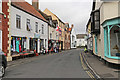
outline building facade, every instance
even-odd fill
[[[93,38],[91,34],[91,18],[90,18],[86,27],[87,37],[86,41],[87,39],[87,50],[90,52],[94,51],[93,50]]]
[[[87,44],[87,40],[86,42],[85,36],[88,36],[85,34],[78,34],[76,35],[77,41],[77,47],[85,47]]]
[[[77,48],[77,42],[76,37],[76,33],[73,25],[72,24],[71,31],[71,48],[74,49],[72,48]]]
[[[65,37],[63,41],[64,41],[64,49],[67,50],[71,49],[71,41],[70,37],[71,31],[68,23],[65,23],[65,26],[64,31],[65,29],[64,33],[64,37]]]
[[[8,20],[7,22],[9,27],[8,28],[6,24],[6,30],[8,30],[8,33],[6,37],[8,38],[8,41],[3,42],[3,44],[6,42],[8,46],[7,45],[7,50],[9,50],[5,53],[7,53],[8,61],[10,61],[12,56],[16,52],[20,54],[21,52],[25,52],[26,51],[40,53],[40,50],[44,47],[47,51],[48,49],[48,24],[44,17],[31,5],[28,3],[24,1],[22,2],[3,2],[3,8],[6,8],[2,11],[6,14],[8,14],[9,17],[8,18],[7,16]],[[5,50],[4,47],[3,49]],[[5,44],[4,46],[6,46]],[[10,10],[7,10],[8,9]],[[10,12],[7,12],[8,11]]]
[[[47,15],[52,17],[52,20],[56,20],[58,24],[57,24],[57,28],[59,28],[58,31],[56,32],[56,36],[58,36],[58,40],[57,43],[59,43],[59,49],[60,51],[64,49],[63,47],[64,46],[64,41],[63,40],[64,40],[64,34],[63,33],[65,32],[63,32],[64,31],[64,23],[53,13],[51,11],[46,8],[44,11],[45,14],[47,14]],[[62,34],[63,34],[63,35]]]
[[[95,0],[96,1],[98,2],[93,2],[93,7],[91,15],[91,20],[92,18],[91,22],[92,26],[91,24],[91,33],[93,36],[93,50],[94,54],[100,57],[106,61],[111,63],[120,64],[120,36],[120,17],[119,19],[120,15],[120,10],[119,12],[120,5],[120,1],[107,2]]]
[[[2,51],[2,1],[0,1],[0,48]]]

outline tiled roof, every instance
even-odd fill
[[[25,11],[28,12],[28,13],[33,15],[45,21],[47,20],[35,9],[32,5],[27,2],[23,0],[12,0],[12,5],[18,8],[20,8],[20,9]]]

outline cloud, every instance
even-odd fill
[[[92,0],[40,0],[40,9],[43,11],[47,8],[52,12],[58,16],[63,22],[67,22],[71,25],[72,24],[74,24],[76,33],[78,34],[79,33],[85,33],[86,31],[85,32],[86,25],[88,21],[91,11],[92,7]],[[32,0],[31,1],[29,0],[30,4]]]

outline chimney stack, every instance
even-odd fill
[[[39,9],[39,0],[32,0],[32,5],[35,9]]]

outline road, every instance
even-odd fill
[[[88,74],[85,72],[81,64],[81,62],[79,58],[79,57],[81,50],[79,49],[72,49],[74,50],[69,50],[61,52],[62,53],[55,54],[51,54],[42,56],[38,56],[38,57],[29,62],[28,62],[21,64],[18,63],[18,65],[12,67],[8,67],[8,70],[7,68],[5,78],[89,78]]]

